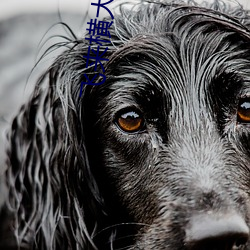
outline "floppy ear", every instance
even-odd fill
[[[12,127],[9,136],[10,145],[8,151],[6,178],[9,191],[8,200],[6,204],[14,219],[13,232],[15,236],[17,245],[24,248],[45,249],[89,249],[96,249],[91,238],[96,226],[96,219],[102,211],[103,201],[92,173],[88,158],[85,137],[87,127],[85,107],[92,86],[81,84],[85,80],[84,73],[92,80],[94,67],[86,68],[86,62],[83,56],[89,48],[85,42],[77,41],[73,47],[62,54],[38,82],[32,97],[22,108],[13,121]],[[6,241],[6,249],[8,244]]]

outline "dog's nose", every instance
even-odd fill
[[[209,214],[204,215],[200,215],[192,217],[186,231],[186,237],[185,242],[188,250],[238,250],[243,249],[247,242],[249,237],[249,229],[246,223],[243,218],[236,214],[227,214],[221,215]]]

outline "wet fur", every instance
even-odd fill
[[[201,8],[189,0],[189,4],[181,2],[170,4],[139,4],[133,11],[122,9],[121,14],[116,14],[114,24],[111,29],[112,44],[106,54],[109,61],[104,63],[107,80],[102,86],[84,86],[82,96],[79,95],[83,73],[93,76],[93,67],[85,68],[86,63],[83,57],[89,45],[84,38],[72,40],[68,49],[58,58],[39,81],[31,99],[22,108],[14,120],[9,134],[8,167],[6,177],[9,193],[2,219],[7,213],[11,226],[2,235],[4,248],[17,245],[22,249],[143,249],[148,250],[185,249],[185,229],[191,216],[204,211],[239,212],[250,226],[249,187],[250,126],[236,123],[239,98],[250,92],[250,38],[248,13],[239,7],[235,8],[216,1],[212,4]],[[127,134],[121,131],[114,122],[117,113],[128,106],[140,110],[146,120],[146,130],[135,134]]]

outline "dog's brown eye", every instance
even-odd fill
[[[250,123],[250,99],[244,99],[240,101],[238,108],[237,114],[237,118],[238,122],[249,123]]]
[[[142,117],[137,113],[134,111],[128,111],[130,112],[123,113],[118,117],[117,122],[118,125],[123,131],[132,133],[135,132],[139,131],[144,125],[144,121]]]

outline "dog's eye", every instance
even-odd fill
[[[134,111],[127,111],[129,112],[124,112],[119,115],[117,120],[117,124],[123,131],[131,133],[136,132],[140,130],[144,127],[144,120],[140,114]]]
[[[237,117],[237,121],[239,122],[246,123],[250,123],[250,98],[245,98],[241,100],[240,101],[238,106]]]

